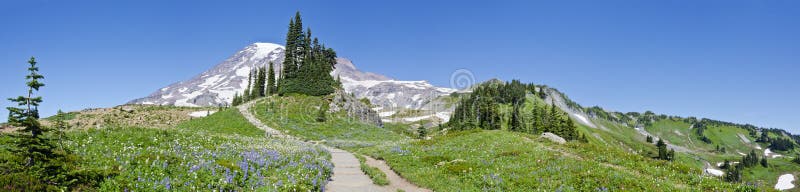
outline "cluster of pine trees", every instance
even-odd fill
[[[695,131],[700,140],[708,144],[711,144],[712,142],[708,137],[704,135],[704,132],[707,128],[705,123],[703,122],[700,122],[693,124],[693,128]]]
[[[735,166],[730,165],[730,163],[727,159],[721,168],[728,170],[724,177],[725,180],[729,182],[741,182],[741,175],[742,171],[746,168],[753,167],[759,165],[764,167],[768,167],[768,162],[766,157],[759,158],[754,149],[750,153],[742,157],[741,162]]]
[[[769,131],[770,132],[774,132],[776,134],[781,135],[782,133],[768,130],[766,129],[765,129],[761,131],[761,135],[755,140],[757,142],[770,144],[767,147],[773,150],[782,151],[789,151],[794,149],[796,144],[795,143],[794,139],[784,138],[772,138],[768,136]]]
[[[285,94],[296,93],[315,96],[327,95],[333,93],[338,85],[338,83],[330,74],[336,63],[336,52],[332,49],[320,44],[318,39],[312,36],[310,28],[303,32],[303,26],[301,17],[298,11],[293,19],[290,21],[288,33],[287,33],[285,58],[283,62],[283,67],[278,84],[278,94],[283,95]]]
[[[22,128],[16,133],[4,135],[11,137],[8,143],[0,143],[0,146],[9,146],[0,149],[0,188],[5,191],[61,191],[95,185],[104,178],[113,175],[113,170],[108,171],[83,169],[78,165],[79,157],[63,147],[61,129],[65,129],[67,124],[63,122],[63,114],[59,112],[55,124],[57,129],[40,125],[39,120],[38,106],[43,102],[43,98],[35,95],[44,84],[40,80],[45,77],[39,73],[36,60],[32,57],[28,62],[30,65],[28,69],[29,73],[26,77],[28,90],[25,96],[19,96],[15,98],[9,98],[10,101],[17,103],[17,107],[6,107],[9,111],[8,123],[13,126]],[[12,155],[7,155],[9,151]]]
[[[235,95],[231,104],[235,106],[248,101],[262,97],[273,95],[277,93],[278,87],[276,84],[274,65],[271,61],[269,64],[268,70],[263,67],[257,69],[252,71],[251,72],[248,78],[248,84],[244,91],[244,93],[240,95],[238,93]]]
[[[796,144],[794,139],[784,138],[773,138],[769,137],[769,132],[772,132],[778,135],[782,135],[781,130],[776,131],[773,129],[763,129],[761,130],[761,134],[757,139],[756,137],[756,142],[769,144],[768,147],[773,150],[780,151],[789,151],[793,150]]]
[[[507,126],[508,130],[535,134],[550,132],[569,140],[586,140],[585,136],[579,133],[576,126],[566,113],[561,111],[554,105],[538,105],[534,102],[525,102],[528,94],[539,96],[543,91],[536,92],[537,87],[533,84],[524,84],[517,80],[509,82],[491,82],[476,86],[471,94],[463,95],[447,125],[456,130],[478,129],[497,130]],[[502,109],[503,108],[510,108],[510,112]]]
[[[795,148],[795,144],[791,139],[785,138],[776,138],[770,140],[770,144],[768,147],[773,150],[780,151],[790,151],[794,149]]]
[[[675,153],[674,149],[669,149],[668,151],[666,143],[663,140],[659,139],[656,144],[656,145],[658,152],[658,156],[655,158],[663,160],[672,161],[675,159]]]
[[[253,71],[248,79],[248,85],[243,93],[235,95],[232,104],[233,106],[258,98],[276,94],[282,95],[295,93],[313,96],[318,96],[327,95],[333,93],[341,84],[338,80],[334,79],[330,74],[333,70],[336,63],[336,52],[332,49],[327,47],[319,42],[318,38],[312,36],[310,28],[308,28],[304,31],[301,17],[298,11],[295,16],[290,20],[285,47],[286,48],[282,71],[277,75],[272,63],[269,64],[269,69],[260,68]]]

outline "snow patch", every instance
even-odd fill
[[[194,117],[206,117],[206,116],[214,113],[217,111],[197,111],[189,113],[189,116]]]
[[[174,95],[173,94],[169,94],[167,95],[162,95],[162,97],[160,98],[164,99],[168,99],[174,97]]]
[[[278,49],[284,49],[284,47],[280,45],[271,43],[254,43],[256,50],[256,51],[253,56],[249,59],[254,60],[259,60],[268,57],[273,52]],[[271,58],[269,59],[273,59],[275,58]]]
[[[770,150],[772,149],[767,148],[766,150],[765,148],[764,154],[765,156],[773,158],[781,157],[783,155],[775,153],[774,153]]]
[[[751,142],[746,136],[740,133],[737,134],[739,138],[740,138],[743,143],[748,144]]]
[[[592,126],[592,123],[585,117],[579,114],[573,113],[572,115],[576,117],[576,119],[577,119],[583,124],[588,126]]]
[[[216,75],[209,78],[206,78],[204,82],[198,86],[205,88],[207,88],[218,83],[218,81],[222,79],[220,75]]]
[[[786,190],[791,189],[795,187],[795,185],[791,183],[795,180],[795,179],[794,175],[790,174],[783,174],[785,175],[781,175],[778,179],[778,181],[774,188],[778,190]]]
[[[451,114],[450,112],[437,112],[436,115],[439,119],[443,119],[441,120],[445,122],[449,121]]]
[[[705,169],[706,172],[712,175],[716,176],[720,176],[724,175],[724,172],[720,170],[711,168],[709,168]]]
[[[416,94],[412,97],[412,101],[413,99],[415,101],[420,99],[421,98],[421,94]]]
[[[181,106],[196,107],[197,105],[187,102],[191,99],[193,99],[203,94],[203,92],[201,91],[195,91],[191,93],[183,95],[185,97],[182,99],[176,100],[174,105],[177,106]]]
[[[385,112],[380,112],[379,115],[381,117],[387,117],[395,114],[397,112],[393,111],[389,111]]]
[[[249,75],[251,72],[252,68],[248,66],[246,66],[241,68],[240,68],[235,71],[235,74],[238,76],[245,77],[249,77]]]

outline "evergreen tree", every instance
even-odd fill
[[[232,106],[238,106],[241,102],[241,96],[239,96],[238,92],[236,93],[235,94],[231,103]]]
[[[26,96],[19,96],[15,98],[9,98],[10,101],[17,103],[17,107],[6,107],[9,111],[9,124],[13,126],[22,127],[17,134],[9,134],[14,140],[9,149],[18,157],[1,161],[0,165],[4,168],[0,179],[5,190],[40,191],[60,191],[90,182],[89,179],[96,178],[104,178],[105,176],[86,169],[80,171],[72,170],[75,166],[78,157],[67,150],[57,148],[54,140],[49,133],[53,130],[42,126],[38,120],[39,115],[37,109],[43,98],[35,95],[44,84],[40,80],[44,78],[39,72],[35,58],[31,57],[28,62],[30,65],[28,69],[29,73],[26,77],[28,90]],[[57,128],[67,128],[63,118],[63,112],[57,119]]]
[[[646,137],[646,142],[651,143],[653,142],[653,137],[649,135]]]
[[[764,168],[768,167],[767,157],[766,156],[762,158],[760,162],[761,166],[766,167]]]
[[[52,146],[43,135],[47,130],[38,122],[38,110],[36,110],[42,101],[42,97],[34,97],[34,94],[45,85],[38,80],[45,78],[38,72],[37,62],[32,56],[28,62],[30,66],[27,70],[31,73],[26,76],[28,89],[27,96],[21,96],[7,99],[18,104],[19,107],[6,107],[9,111],[9,124],[22,127],[19,141],[17,143],[17,152],[23,156],[26,162],[24,163],[26,167],[31,167],[41,162],[38,161],[45,161],[49,156],[53,155]]]
[[[286,55],[284,61],[284,68],[279,83],[278,93],[282,95],[288,93],[297,93],[315,96],[326,95],[334,92],[336,84],[330,73],[336,63],[336,55],[335,51],[320,44],[318,39],[313,37],[309,28],[304,34],[302,23],[299,11],[290,23],[289,30],[287,34]]]
[[[768,143],[769,141],[770,140],[768,136],[767,131],[762,131],[760,137],[756,139],[756,142]]]
[[[253,70],[251,70],[248,77],[247,83],[247,87],[245,87],[244,93],[241,95],[242,99],[241,98],[240,104],[246,102],[250,100],[252,93],[251,91],[253,86],[253,82],[255,81],[253,75],[256,72]]]
[[[64,113],[60,110],[59,109],[55,117],[54,126],[56,131],[57,131],[59,147],[60,150],[64,150],[63,144],[64,136],[64,131],[66,131],[69,127],[68,123],[66,121],[65,113]]]
[[[722,169],[726,169],[730,168],[731,165],[729,160],[725,160],[723,164],[720,168]]]
[[[658,150],[658,159],[667,160],[668,160],[668,156],[669,156],[665,142],[661,139],[660,138],[656,144],[656,146]]]
[[[537,134],[541,132],[539,131],[542,130],[543,124],[543,119],[542,115],[545,114],[541,111],[541,107],[539,107],[534,101],[533,106],[534,104],[532,111],[531,109],[532,121],[532,129],[531,133]]]
[[[735,182],[737,183],[741,181],[741,172],[740,174],[741,166],[736,165],[738,166],[730,166],[727,171],[724,177],[724,180],[730,182]]]
[[[672,161],[675,159],[675,153],[674,149],[670,149],[668,153],[667,160]]]
[[[276,80],[275,73],[273,65],[274,65],[271,61],[269,64],[269,69],[268,69],[266,94],[268,95],[272,95],[277,93]]]
[[[512,131],[521,131],[522,129],[522,123],[521,121],[519,108],[520,108],[519,104],[516,104],[516,102],[513,106],[513,110],[511,115],[511,119],[509,123],[509,129]]]
[[[427,130],[421,122],[419,126],[417,129],[419,138],[421,139],[425,139],[427,135]]]
[[[266,68],[262,67],[257,69],[257,73],[253,96],[254,98],[258,98],[266,96],[266,79],[267,74]]]

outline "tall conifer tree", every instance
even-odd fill
[[[275,65],[271,62],[270,61],[269,65],[267,77],[266,82],[267,80],[266,89],[266,94],[268,95],[272,95],[276,93],[277,91],[275,81],[276,83],[274,67],[272,66]]]

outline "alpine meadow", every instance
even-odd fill
[[[25,7],[29,12],[14,9],[0,15],[0,25],[10,29],[0,33],[3,88],[7,118],[0,129],[0,191],[424,191],[798,191],[796,177],[800,176],[800,136],[794,110],[798,108],[798,58],[800,4],[792,2],[590,2],[461,2],[331,2],[327,1],[281,2],[41,2],[0,2],[0,7]]]

